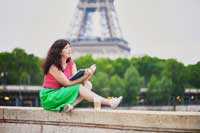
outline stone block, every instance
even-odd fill
[[[4,115],[3,117],[3,107],[0,107],[0,119],[3,119]]]
[[[0,126],[0,133],[41,133],[41,125],[30,124],[14,123],[1,123]]]
[[[125,133],[131,131],[154,132],[160,131],[161,132],[185,132],[183,131],[190,132],[188,131],[196,132],[200,132],[200,112],[184,112],[150,111],[146,111],[124,110],[117,110],[103,109],[99,110],[89,109],[76,109],[69,113],[48,111],[41,109],[43,108],[29,107],[0,107],[0,115],[4,112],[4,118],[6,121],[2,120],[3,117],[0,118],[2,122],[5,123],[15,123],[19,125],[15,125],[19,130],[20,122],[23,126],[23,123],[28,123],[31,125],[39,125],[43,128],[40,129],[45,132],[53,132],[54,130],[59,131],[70,131],[77,132],[81,131],[86,132],[103,132],[104,130],[108,132],[114,131],[118,133],[122,132]],[[55,127],[52,129],[48,127]]]

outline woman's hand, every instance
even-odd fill
[[[92,73],[91,69],[87,68],[86,67],[84,75],[87,76],[85,75],[90,76]]]
[[[92,76],[96,69],[96,64],[94,64],[88,68],[85,69],[85,72],[83,78],[84,76],[84,80],[83,83],[86,81]]]

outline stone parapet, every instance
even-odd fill
[[[81,133],[79,132],[92,133],[105,133],[112,133],[110,132],[124,133],[137,132],[135,133],[144,132],[196,132],[200,132],[200,112],[184,112],[150,111],[146,111],[124,110],[114,110],[104,109],[97,111],[93,109],[76,109],[71,112],[67,113],[61,112],[61,113],[43,110],[42,108],[34,107],[0,107],[0,132],[2,133],[7,132],[5,133],[18,132],[37,132],[41,133],[62,132],[74,132]]]

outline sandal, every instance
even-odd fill
[[[119,105],[121,102],[123,98],[121,95],[120,97],[111,99],[110,104],[110,105],[112,109],[116,109]]]
[[[72,110],[73,110],[73,105],[69,104],[65,104],[63,108],[63,112],[68,112]]]

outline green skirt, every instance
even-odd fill
[[[80,84],[75,84],[77,85],[68,86],[64,86],[60,88],[44,88],[42,87],[40,91],[40,98],[41,106],[46,110],[50,110],[60,112],[63,108],[65,104],[71,104],[77,99],[80,86]]]

